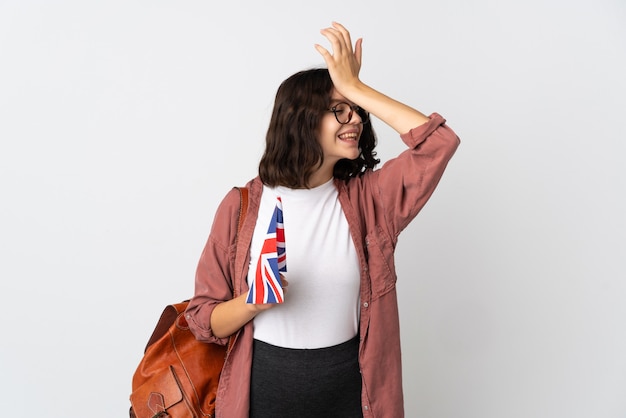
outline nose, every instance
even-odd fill
[[[352,110],[351,113],[351,117],[349,123],[352,124],[360,124],[363,122],[361,117],[359,113],[355,110]]]

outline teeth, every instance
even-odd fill
[[[342,139],[355,139],[357,138],[357,134],[355,133],[345,133],[338,136]]]

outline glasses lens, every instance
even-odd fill
[[[338,122],[342,124],[344,124],[348,123],[351,117],[351,109],[349,105],[345,103],[338,103],[334,108],[334,112]]]
[[[361,123],[367,123],[369,120],[369,113],[360,107],[356,106],[352,107],[347,103],[340,103],[335,106],[332,109],[338,122],[341,124],[346,124],[351,121],[353,116],[353,112],[356,112],[359,116],[361,120]]]

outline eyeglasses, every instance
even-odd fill
[[[336,119],[338,123],[342,124],[348,124],[352,119],[354,112],[355,112],[359,115],[362,124],[369,123],[369,113],[365,110],[357,105],[351,105],[345,102],[340,102],[328,110],[334,114]]]

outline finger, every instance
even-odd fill
[[[345,44],[348,46],[350,51],[352,51],[352,44],[351,37],[349,32],[344,26],[337,22],[332,22],[332,26],[337,30],[343,39]]]
[[[317,51],[321,54],[327,65],[329,64],[330,60],[332,60],[332,56],[329,51],[325,48],[318,44],[315,44],[314,46]]]
[[[330,43],[333,50],[333,55],[342,53],[345,48],[342,44],[344,43],[344,39],[341,35],[336,29],[332,28],[325,28],[320,31],[322,35],[326,37]]]
[[[357,61],[359,65],[359,67],[361,66],[362,54],[362,38],[358,38],[355,45],[355,50],[354,54]]]

